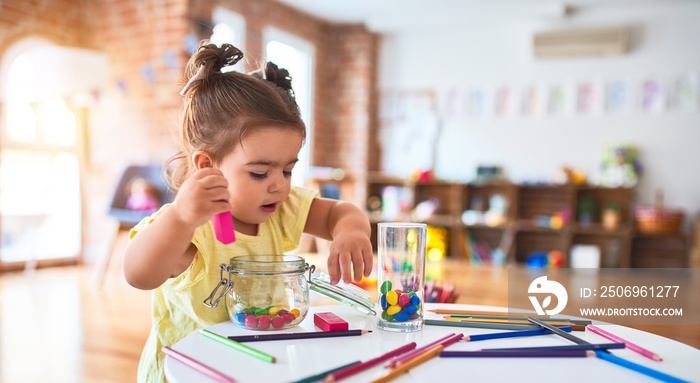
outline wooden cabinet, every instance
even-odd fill
[[[369,179],[367,190],[369,218],[372,224],[372,242],[376,252],[376,224],[380,222],[406,222],[410,221],[423,222],[431,226],[439,227],[447,229],[446,251],[450,255],[461,247],[461,237],[457,235],[462,226],[459,218],[462,208],[460,201],[460,194],[463,186],[462,184],[439,181],[417,183],[398,178],[376,177]],[[420,216],[420,208],[416,210],[418,203],[434,200],[434,212],[427,218]]]
[[[369,214],[373,229],[373,243],[376,244],[376,223],[391,221],[416,221],[447,229],[446,253],[450,257],[485,263],[493,261],[493,255],[501,254],[505,263],[524,264],[534,254],[557,254],[563,267],[569,267],[571,249],[578,245],[595,245],[599,251],[599,267],[687,267],[691,238],[686,235],[647,236],[636,233],[634,226],[634,190],[629,188],[611,188],[571,185],[519,185],[510,183],[478,184],[464,184],[439,181],[419,183],[398,178],[372,177],[368,180]],[[437,203],[433,214],[426,218],[415,210],[418,205],[431,199]],[[606,221],[605,210],[614,210],[615,220]],[[387,211],[386,202],[393,207]]]
[[[654,268],[681,268],[688,267],[689,259],[689,251],[691,244],[691,239],[689,235],[681,234],[647,235],[635,234],[632,240],[632,247],[633,257],[631,267]]]

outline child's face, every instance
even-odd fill
[[[302,137],[300,133],[278,128],[262,128],[247,135],[236,149],[222,160],[220,167],[229,184],[230,201],[237,230],[245,233],[246,225],[256,225],[265,221],[282,203],[289,195],[291,183],[291,173],[298,159],[298,154],[302,145]]]

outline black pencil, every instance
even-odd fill
[[[355,336],[362,335],[372,331],[356,329],[358,330],[335,331],[325,332],[309,332],[287,333],[277,333],[254,335],[228,336],[229,339],[242,343],[247,342],[266,341],[283,340],[298,339],[321,338],[332,337]]]
[[[444,320],[432,319],[424,319],[424,325],[445,326],[459,327],[482,328],[490,329],[513,330],[529,330],[536,329],[537,325],[517,324],[495,323],[469,322],[461,322]]]
[[[527,320],[534,324],[551,331],[556,334],[577,344],[582,345],[582,344],[589,345],[590,343],[569,333],[563,331],[556,327],[544,322],[539,319],[532,317],[527,317]]]

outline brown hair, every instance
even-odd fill
[[[195,170],[190,158],[195,151],[204,150],[210,155],[214,163],[218,163],[238,145],[245,136],[257,127],[275,127],[297,131],[305,138],[305,125],[301,118],[293,93],[289,72],[268,61],[262,68],[248,74],[233,71],[224,73],[220,69],[236,64],[243,56],[242,52],[230,44],[223,44],[219,46],[203,41],[196,52],[187,63],[185,74],[189,80],[181,94],[185,96],[182,116],[181,139],[182,150],[166,162],[166,171],[169,184],[176,191]]]

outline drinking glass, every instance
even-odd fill
[[[379,329],[398,332],[410,332],[422,330],[423,322],[423,307],[425,276],[426,244],[426,224],[420,223],[379,223],[377,230],[378,262],[378,301],[379,305],[377,323]]]

